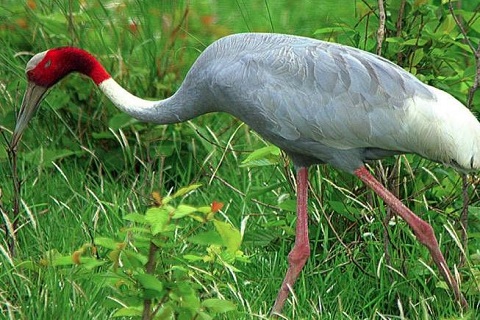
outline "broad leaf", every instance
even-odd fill
[[[192,213],[197,211],[197,208],[190,206],[180,204],[175,210],[173,214],[172,219],[178,219],[191,214]]]
[[[151,208],[147,210],[145,217],[147,222],[150,224],[153,236],[154,235],[166,231],[166,228],[170,220],[170,216],[168,212],[165,208],[161,207],[163,208]]]
[[[161,292],[163,291],[163,283],[160,281],[154,276],[150,274],[139,274],[135,276],[135,277],[143,288],[148,290],[152,290],[160,293]]]
[[[194,190],[198,189],[201,185],[202,184],[192,184],[192,185],[185,187],[182,188],[175,192],[172,196],[172,198],[174,198],[182,196]]]
[[[143,313],[143,307],[127,307],[117,310],[113,315],[113,317],[141,317]]]
[[[145,215],[137,213],[129,213],[131,214],[127,214],[124,218],[125,220],[138,223],[142,223],[142,224],[146,222]]]
[[[240,247],[241,243],[241,235],[239,230],[235,228],[230,224],[222,221],[217,220],[213,220],[215,228],[220,235],[223,241],[223,244],[226,246],[227,250],[234,254]]]
[[[279,162],[280,150],[278,147],[271,145],[258,149],[250,153],[246,159],[242,161],[240,167],[251,167],[266,166],[276,164]]]
[[[125,113],[116,113],[109,121],[109,127],[114,130],[117,130],[135,123],[139,121],[133,118],[129,115]]]
[[[213,231],[209,231],[203,232],[188,238],[187,241],[191,243],[202,245],[223,245],[224,243],[223,239],[222,238],[219,233],[212,230]]]
[[[105,248],[113,250],[119,249],[120,243],[110,238],[104,237],[99,237],[94,239],[95,243],[95,245],[104,247]]]
[[[202,306],[209,309],[211,311],[217,313],[223,313],[235,310],[236,309],[236,305],[232,302],[231,301],[212,298],[213,299],[207,299],[202,302]]]

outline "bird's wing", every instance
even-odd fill
[[[249,124],[253,117],[264,116],[256,119],[259,123],[255,129],[262,134],[277,135],[286,140],[310,139],[336,149],[346,149],[372,146],[396,151],[401,144],[398,140],[402,138],[402,132],[408,131],[409,110],[415,103],[415,99],[435,99],[431,91],[412,75],[387,60],[363,51],[340,45],[300,38],[292,42],[257,51],[239,52],[240,56],[230,62],[224,69],[223,85],[229,88],[235,101],[232,105],[245,104],[240,110],[226,110]],[[249,114],[250,106],[254,106]]]

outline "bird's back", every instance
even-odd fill
[[[416,153],[433,160],[465,167],[474,155],[468,155],[468,160],[455,158],[458,154],[456,136],[448,140],[452,133],[444,130],[458,131],[462,125],[465,134],[479,134],[466,143],[473,149],[479,147],[480,125],[467,109],[449,95],[444,103],[444,93],[423,84],[412,75],[386,59],[354,48],[302,37],[273,34],[248,33],[229,36],[219,40],[206,49],[196,62],[186,80],[189,84],[202,83],[212,102],[209,111],[223,111],[238,117],[265,138],[285,150],[300,165],[319,163],[329,163],[344,170],[352,171],[362,165],[365,160],[381,158],[396,153]]]

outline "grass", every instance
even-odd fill
[[[79,267],[42,267],[42,258],[55,251],[68,256],[95,236],[115,234],[124,224],[123,217],[132,212],[143,213],[151,204],[152,190],[165,195],[186,185],[201,183],[202,187],[189,196],[188,201],[198,206],[221,200],[225,205],[220,214],[240,230],[243,236],[242,249],[251,263],[235,263],[240,272],[203,270],[197,281],[205,288],[203,295],[229,299],[237,305],[237,310],[216,317],[227,319],[266,319],[287,267],[286,257],[293,245],[295,220],[295,198],[292,172],[286,159],[280,158],[277,164],[263,167],[240,168],[243,160],[254,150],[265,146],[265,142],[238,121],[225,115],[207,115],[187,123],[169,126],[158,126],[135,123],[119,114],[90,83],[76,74],[62,82],[50,93],[25,135],[21,149],[20,171],[23,181],[21,228],[17,232],[17,255],[14,259],[6,253],[6,238],[0,244],[0,285],[1,319],[109,319],[121,305],[115,290],[92,281],[92,274]],[[114,9],[95,1],[83,11],[68,1],[28,2],[30,9],[13,2],[0,6],[0,15],[7,17],[1,28],[3,51],[0,55],[0,89],[6,93],[1,96],[0,124],[9,130],[14,127],[14,109],[18,108],[24,83],[23,67],[28,57],[14,57],[15,53],[25,50],[37,52],[49,47],[73,43],[95,53],[122,84],[140,96],[161,97],[175,91],[192,62],[204,47],[223,34],[247,31],[277,31],[311,36],[316,29],[340,21],[355,18],[351,5],[339,6],[338,16],[316,8],[317,4],[306,1],[294,7],[287,1],[246,2],[237,0],[228,5],[199,0],[189,5],[188,22],[181,24],[187,3],[162,2],[161,8],[142,0]],[[403,221],[394,220],[388,230],[390,263],[386,262],[383,219],[386,210],[380,201],[351,176],[325,167],[311,169],[310,230],[312,254],[284,310],[286,319],[474,319],[478,300],[478,266],[473,259],[458,271],[464,276],[463,288],[473,308],[464,314],[457,308],[424,247],[419,244]],[[450,267],[458,263],[459,247],[446,228],[458,215],[461,205],[461,179],[453,171],[414,156],[404,156],[399,159],[399,193],[408,205],[433,225]],[[9,211],[12,194],[10,171],[6,151],[0,148],[2,208]],[[470,189],[472,220],[468,252],[478,254],[478,194]],[[384,161],[385,168],[393,171],[394,159]],[[186,244],[179,242],[175,249],[180,257]],[[68,18],[73,12],[76,24],[70,25]],[[159,261],[172,259],[165,254]],[[138,29],[132,29],[132,16]]]

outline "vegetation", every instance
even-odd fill
[[[287,159],[237,120],[222,114],[206,115],[186,123],[164,126],[140,123],[118,112],[84,76],[72,75],[57,85],[50,93],[22,139],[18,165],[22,181],[21,215],[17,222],[15,255],[8,253],[8,227],[14,225],[12,171],[7,149],[25,82],[24,67],[32,53],[63,45],[75,45],[94,53],[119,82],[140,97],[163,98],[176,91],[193,61],[207,45],[225,34],[249,31],[280,32],[309,36],[350,45],[374,52],[377,45],[378,1],[341,1],[159,1],[19,1],[7,0],[0,3],[0,127],[3,137],[0,149],[0,207],[3,219],[0,247],[0,319],[83,319],[134,318],[153,319],[266,319],[287,267],[286,257],[294,241],[295,199],[293,174]],[[464,201],[461,176],[452,170],[410,154],[371,165],[379,176],[411,209],[432,224],[451,268],[455,265],[471,310],[464,312],[459,309],[431,261],[427,250],[419,244],[404,222],[394,218],[384,221],[387,211],[379,200],[353,177],[325,166],[311,170],[310,231],[312,254],[284,311],[287,319],[476,319],[480,298],[480,198],[474,187],[479,183],[476,175],[468,176],[468,246],[464,246],[457,232]],[[448,0],[386,0],[386,35],[380,53],[418,76],[423,81],[447,91],[466,103],[477,72],[474,55],[464,36],[477,48],[480,40],[480,9],[474,0],[452,2],[464,35],[450,12]],[[480,112],[480,94],[476,94],[470,108]]]

